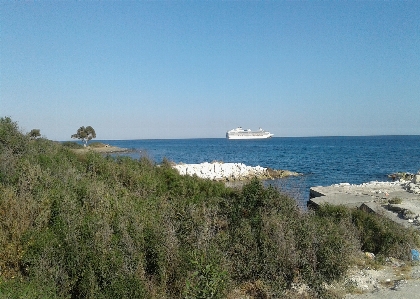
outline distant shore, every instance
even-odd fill
[[[77,149],[71,149],[75,152],[78,153],[85,153],[91,150],[95,152],[102,153],[120,153],[132,151],[129,149],[112,146],[105,144],[104,146],[98,147],[92,147],[88,146],[83,148]]]

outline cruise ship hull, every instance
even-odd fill
[[[261,129],[257,131],[245,130],[240,127],[239,126],[238,128],[231,130],[226,133],[226,138],[229,139],[238,140],[243,139],[241,140],[250,139],[265,139],[270,138],[274,135],[269,132],[265,131]]]
[[[267,139],[272,137],[272,135],[263,135],[261,136],[227,136],[227,139],[233,139],[231,140],[242,139]]]

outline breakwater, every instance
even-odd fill
[[[278,170],[257,166],[248,166],[242,163],[231,163],[215,162],[211,163],[205,162],[204,163],[194,164],[177,164],[173,166],[182,175],[199,176],[197,177],[218,181],[236,181],[247,180],[256,177],[260,179],[273,179],[291,176],[295,176],[299,175],[298,173],[285,170]]]

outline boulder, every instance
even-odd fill
[[[275,170],[258,166],[260,165],[254,167],[246,165],[242,163],[227,163],[217,162],[211,163],[206,162],[199,164],[179,164],[172,166],[182,175],[187,175],[191,176],[196,175],[201,178],[213,180],[228,180],[226,181],[244,180],[256,177],[260,179],[271,179],[284,177],[298,174],[293,172],[281,170]]]

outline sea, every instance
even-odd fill
[[[305,206],[309,198],[309,188],[315,186],[327,186],[340,183],[360,184],[365,182],[378,181],[389,181],[388,175],[396,172],[417,173],[420,169],[420,135],[414,135],[404,136],[395,136],[321,137],[277,137],[260,140],[229,140],[225,138],[183,139],[110,140],[97,140],[110,145],[133,150],[128,153],[121,154],[137,159],[146,155],[158,164],[165,158],[176,163],[198,163],[219,161],[224,162],[243,163],[249,166],[259,166],[298,172],[301,176],[265,181],[264,184],[273,186],[285,193],[294,197],[300,206]]]

